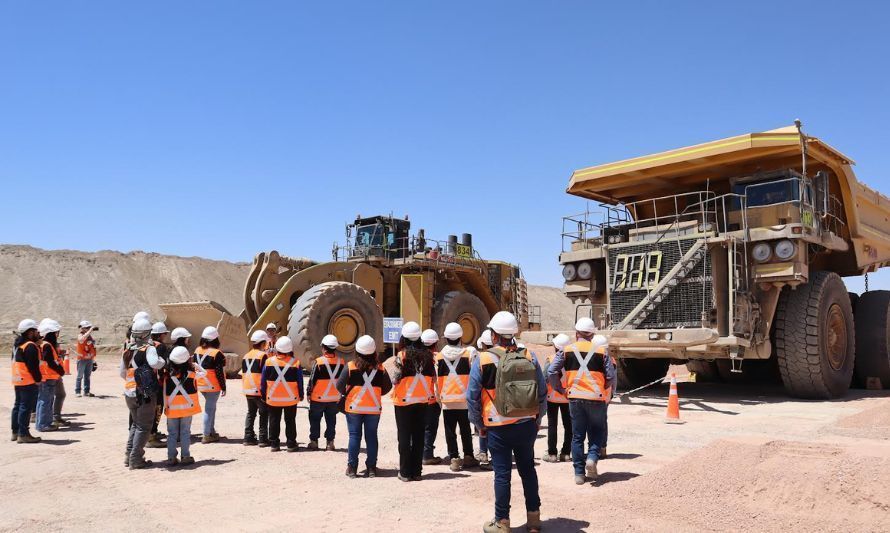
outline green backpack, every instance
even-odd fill
[[[524,348],[514,352],[507,352],[493,349],[488,352],[499,358],[495,382],[495,397],[493,403],[498,413],[505,417],[522,417],[537,416],[539,411],[538,388],[538,381],[534,363],[526,357],[526,351]]]

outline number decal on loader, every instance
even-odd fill
[[[620,254],[616,257],[615,270],[613,277],[613,291],[648,289],[657,285],[660,280],[660,273],[663,255],[661,251],[652,251],[636,254]]]

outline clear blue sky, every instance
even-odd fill
[[[731,135],[783,126],[800,116],[809,132],[822,137],[858,161],[858,175],[868,184],[890,193],[890,152],[886,133],[890,119],[890,9],[882,2],[643,2],[608,8],[599,2],[317,2],[310,6],[289,2],[19,2],[0,3],[0,172],[6,213],[0,218],[0,242],[29,244],[46,248],[141,250],[243,261],[268,248],[324,260],[355,213],[404,212],[431,237],[471,231],[483,255],[519,263],[532,283],[562,284],[557,261],[562,216],[584,210],[584,201],[563,193],[572,169]]]

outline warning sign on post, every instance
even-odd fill
[[[383,333],[384,343],[398,344],[401,335],[401,331],[404,320],[400,317],[385,317],[383,320]]]

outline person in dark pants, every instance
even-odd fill
[[[57,387],[64,372],[58,350],[58,334],[61,328],[60,324],[52,319],[46,318],[39,323],[38,332],[43,340],[39,344],[41,351],[41,359],[40,368],[42,379],[39,390],[36,421],[36,430],[43,432],[58,430],[61,426],[53,422],[54,407]]]
[[[161,370],[165,365],[165,360],[159,357],[155,348],[150,342],[151,323],[146,319],[141,317],[132,324],[130,341],[122,355],[119,372],[125,383],[125,399],[131,422],[125,453],[125,465],[132,469],[140,469],[150,467],[152,462],[144,458],[144,449],[148,440],[156,409],[156,389],[151,397],[145,397],[137,384],[136,373],[144,374],[144,367],[149,367],[154,370]],[[154,384],[159,388],[159,382]]]
[[[484,524],[483,529],[484,533],[506,533],[510,531],[510,507],[512,463],[515,456],[516,467],[522,481],[527,514],[527,531],[539,533],[541,528],[540,511],[541,503],[534,459],[534,446],[541,420],[546,409],[546,385],[543,374],[535,356],[515,343],[514,337],[519,329],[517,319],[509,312],[502,311],[495,314],[488,326],[492,331],[493,348],[480,354],[473,363],[470,374],[467,397],[470,418],[488,439],[488,448],[494,473],[495,512],[494,519]],[[505,417],[498,413],[495,403],[498,363],[510,352],[519,354],[533,363],[537,383],[538,411],[536,416],[516,417]]]
[[[163,439],[167,438],[163,432],[159,432],[159,423],[164,410],[163,395],[163,391],[159,391],[156,401],[156,405],[155,418],[152,427],[147,447],[152,448],[166,448],[167,444]],[[168,353],[168,348],[164,341],[168,331],[164,322],[158,322],[152,325],[151,336],[151,343],[155,348],[159,356],[166,362]]]
[[[473,434],[471,430],[466,400],[466,393],[468,385],[471,362],[479,355],[474,348],[462,345],[463,329],[459,324],[453,322],[446,325],[444,333],[446,344],[436,356],[436,390],[438,402],[442,408],[446,442],[450,460],[450,469],[455,472],[460,471],[464,468],[474,467],[480,465],[473,454]],[[462,460],[458,449],[457,432],[459,428],[464,455]]]
[[[442,407],[438,402],[435,394],[432,394],[429,399],[426,418],[424,437],[423,465],[437,465],[442,463],[443,459],[435,455],[435,442],[437,437]],[[433,329],[427,329],[422,332],[421,337],[421,342],[432,352],[434,360],[438,357],[437,346],[439,339],[438,335]]]
[[[571,460],[571,453],[572,429],[568,400],[564,395],[553,389],[548,380],[547,413],[547,451],[543,457],[543,461],[552,463]],[[558,334],[552,341],[556,352],[549,357],[544,370],[546,376],[549,371],[549,367],[556,354],[561,354],[564,349],[572,341],[566,334]],[[563,427],[563,446],[557,450],[560,415]],[[562,386],[566,386],[564,369],[561,379]]]
[[[264,331],[257,330],[251,336],[252,349],[243,357],[241,365],[242,387],[247,403],[247,412],[245,420],[244,440],[243,445],[248,446],[258,445],[262,447],[269,447],[268,434],[268,410],[261,392],[262,373],[268,356],[267,352],[269,337]],[[253,427],[258,416],[259,420],[259,439]]]
[[[310,431],[308,449],[313,450],[319,450],[318,440],[320,436],[321,418],[325,419],[325,426],[326,451],[335,451],[336,420],[341,393],[336,389],[336,384],[341,375],[346,371],[345,361],[337,355],[336,350],[340,346],[336,336],[329,334],[322,339],[321,345],[322,355],[315,360],[311,370],[307,391],[309,398],[309,416]]]
[[[19,334],[14,343],[12,359],[12,381],[15,391],[15,399],[11,415],[12,440],[21,443],[35,443],[40,442],[42,438],[32,436],[29,430],[31,413],[35,411],[37,405],[39,386],[42,380],[40,369],[40,350],[37,344],[40,340],[37,322],[31,319],[25,319],[19,323],[18,330]]]
[[[276,355],[267,359],[263,370],[261,384],[261,391],[268,407],[269,421],[269,438],[272,452],[280,451],[280,427],[282,415],[284,416],[287,452],[298,452],[296,421],[296,414],[297,404],[303,400],[303,375],[299,360],[293,356],[293,344],[290,338],[286,336],[278,337],[275,345]]]
[[[421,327],[415,322],[407,322],[402,328],[398,352],[393,365],[392,381],[394,386],[392,395],[396,418],[400,464],[398,478],[403,481],[421,481],[424,441],[430,395],[433,394],[433,383],[435,375],[433,356],[429,349],[421,342]]]

